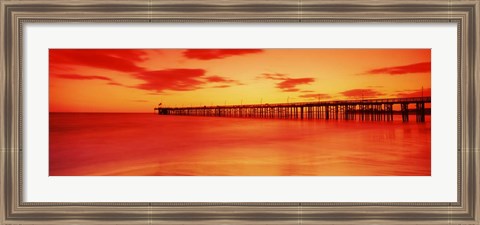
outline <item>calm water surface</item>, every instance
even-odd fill
[[[162,116],[154,114],[92,113],[50,113],[50,139],[49,171],[51,176],[94,175],[133,175],[137,176],[158,175],[176,176],[183,175],[232,175],[237,176],[254,175],[271,176],[275,175],[314,176],[323,175],[334,176],[377,175],[410,176],[414,175],[429,176],[431,171],[431,130],[430,116],[427,123],[416,123],[414,116],[409,119],[414,122],[402,123],[401,121],[387,122],[304,120],[256,119],[177,116]]]

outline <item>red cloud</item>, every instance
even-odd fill
[[[316,99],[327,99],[331,98],[331,96],[327,94],[319,93],[317,94],[308,94],[300,95],[299,97],[305,98]]]
[[[371,89],[353,89],[342,92],[339,93],[345,96],[345,97],[352,98],[374,98],[385,95],[385,94],[375,90]]]
[[[219,59],[234,56],[249,54],[264,52],[260,49],[188,49],[183,52],[184,57],[191,59],[206,60]]]
[[[397,95],[395,96],[402,98],[420,97],[425,96],[423,97],[431,96],[431,88],[424,88],[426,89],[421,89],[413,91],[408,91],[397,93]]]
[[[234,81],[232,80],[228,80],[222,77],[218,76],[209,76],[211,77],[206,77],[206,81],[207,80],[211,82],[219,82]]]
[[[387,67],[369,70],[362,74],[381,74],[398,75],[416,73],[426,73],[431,72],[431,62],[421,62],[423,63],[419,63],[401,66],[391,67]]]
[[[285,88],[287,89],[282,89],[283,92],[297,92],[301,90],[297,88]]]
[[[169,69],[153,71],[144,71],[133,74],[134,77],[143,81],[144,83],[134,86],[125,85],[117,82],[108,77],[103,76],[70,74],[51,74],[54,76],[61,78],[76,80],[106,80],[108,85],[120,86],[157,92],[161,92],[165,90],[182,91],[186,91],[204,88],[204,85],[210,82],[218,84],[212,88],[227,88],[233,85],[242,85],[239,81],[219,76],[212,76],[206,77],[205,75],[206,71],[202,69],[186,69],[181,68],[177,69]]]
[[[300,90],[295,88],[297,85],[308,84],[315,81],[315,79],[313,78],[286,78],[285,80],[277,84],[277,88],[281,89],[285,92],[299,91]]]
[[[301,90],[295,87],[298,85],[309,84],[315,81],[315,79],[313,78],[289,78],[287,75],[278,73],[272,74],[265,73],[260,76],[257,78],[261,78],[275,80],[280,80],[282,81],[278,83],[277,82],[276,87],[280,89],[284,92],[296,92]]]
[[[144,71],[144,68],[137,66],[136,63],[141,62],[145,59],[146,53],[140,50],[132,49],[133,50],[123,49],[49,49],[49,60],[51,68],[57,68],[61,65],[75,65],[92,67],[112,70],[124,72],[137,72]]]
[[[54,76],[67,79],[80,80],[101,80],[112,81],[112,79],[108,78],[108,77],[92,75],[86,75],[68,74],[59,74]]]
[[[205,74],[205,70],[201,69],[165,69],[167,70],[148,71],[142,72],[136,75],[137,78],[146,82],[135,87],[140,89],[159,92],[166,90],[183,91],[187,91],[191,90],[200,89],[205,82],[201,79]]]
[[[241,85],[241,83],[240,82],[236,80],[230,79],[224,77],[218,76],[208,76],[210,77],[205,77],[206,80],[210,82],[217,83],[230,83]]]

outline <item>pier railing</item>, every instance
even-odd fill
[[[266,103],[264,104],[255,104],[237,105],[181,107],[158,107],[154,109],[160,115],[208,116],[227,117],[267,118],[298,119],[335,119],[356,120],[354,119],[377,121],[393,121],[394,105],[399,105],[402,117],[402,121],[407,122],[412,110],[415,113],[417,122],[425,122],[425,116],[428,112],[425,108],[425,103],[431,103],[431,97],[417,97],[413,98],[398,98],[376,99],[346,100],[325,101],[311,102],[277,103],[273,104]],[[414,110],[409,109],[409,104],[415,104]]]

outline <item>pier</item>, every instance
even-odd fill
[[[153,109],[160,115],[208,116],[222,117],[257,118],[286,119],[301,119],[348,120],[377,121],[393,121],[393,115],[400,113],[403,122],[409,122],[409,115],[415,115],[416,122],[425,122],[425,115],[430,114],[430,110],[425,108],[425,104],[431,103],[431,97],[418,97],[414,98],[400,98],[378,99],[352,100],[348,100],[309,102],[267,104],[233,105],[218,106],[176,107],[158,107]],[[394,107],[395,106],[400,109],[395,112]],[[410,110],[410,105],[416,106]]]

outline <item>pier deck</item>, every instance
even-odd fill
[[[425,107],[425,103],[431,103],[431,97],[417,97],[415,98],[399,98],[377,99],[352,100],[325,101],[267,104],[234,105],[214,106],[190,107],[158,107],[153,109],[160,115],[210,116],[223,117],[269,118],[288,119],[323,119],[328,120],[332,119],[382,121],[393,121],[394,109],[394,105],[400,105],[399,111],[402,117],[402,121],[409,122],[409,115],[414,113],[417,122],[425,122],[425,115],[427,115],[427,111]],[[415,109],[410,109],[408,105],[414,105]]]

